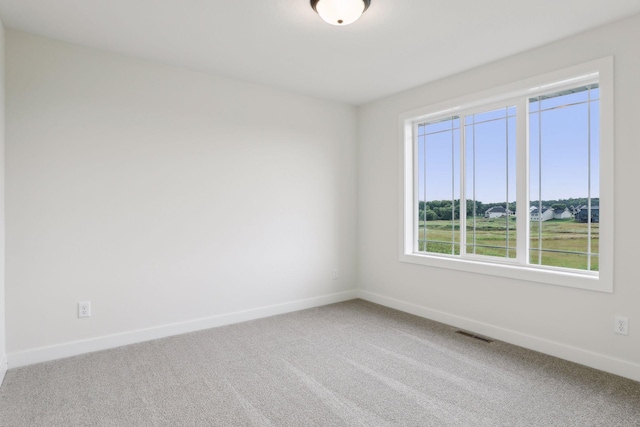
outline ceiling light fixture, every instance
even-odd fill
[[[320,16],[323,20],[330,24],[338,26],[342,26],[350,24],[356,21],[367,9],[370,6],[371,0],[311,0],[311,6]]]

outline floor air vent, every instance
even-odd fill
[[[488,338],[473,334],[472,333],[460,330],[457,330],[455,333],[472,338],[482,341],[486,343],[491,343],[494,341]]]

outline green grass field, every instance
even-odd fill
[[[551,220],[542,222],[541,245],[542,251],[538,251],[540,239],[539,223],[531,222],[530,237],[530,263],[586,270],[588,266],[588,255],[573,253],[572,252],[588,252],[588,224],[575,222],[572,218],[562,220]],[[508,222],[508,246],[507,243],[507,222],[505,218],[486,219],[480,218],[475,218],[475,233],[473,218],[467,218],[467,253],[515,258],[516,254],[516,227],[515,218],[510,218]],[[426,221],[426,237],[425,234],[424,221],[420,221],[419,241],[421,251],[427,250],[435,253],[459,254],[459,221],[435,220],[437,221]],[[591,226],[591,271],[598,271],[599,224],[594,222]],[[539,256],[541,252],[541,263]]]

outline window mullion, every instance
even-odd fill
[[[462,113],[459,118],[460,122],[459,130],[460,128],[460,135],[459,139],[460,143],[460,210],[459,229],[460,250],[460,256],[464,256],[466,253],[466,231],[467,209],[466,182],[466,150],[465,117]]]
[[[510,221],[509,214],[509,150],[509,109],[507,106],[505,109],[505,167],[506,170],[505,175],[506,186],[505,191],[505,218],[506,234],[505,238],[506,246],[506,252],[505,257],[509,259],[509,225]]]
[[[452,199],[451,238],[451,255],[455,255],[455,161],[456,163],[455,154],[455,133],[454,129],[455,117],[451,117],[451,160],[452,158],[451,166],[452,170],[451,195]]]
[[[588,91],[587,113],[588,117],[587,121],[588,133],[587,151],[588,151],[587,159],[588,192],[588,217],[587,228],[588,232],[587,237],[587,270],[591,272],[592,246],[592,213],[591,190],[591,182],[592,178],[591,173],[591,131],[592,133],[591,124],[591,87]]]
[[[517,101],[516,108],[516,258],[518,263],[524,265],[528,264],[529,252],[529,165],[529,104],[525,96]]]
[[[420,140],[418,130],[418,123],[414,123],[412,127],[413,133],[412,151],[413,169],[415,171],[413,174],[413,195],[414,205],[412,218],[413,224],[413,251],[418,253],[420,246],[420,231],[419,204],[420,200],[419,193],[419,161],[418,157]],[[417,203],[417,208],[415,207]]]
[[[470,114],[464,119],[465,127],[465,132],[466,132],[467,122],[468,117],[472,118],[470,126],[470,130],[469,137],[471,141],[470,146],[471,153],[470,156],[470,171],[465,170],[465,173],[469,172],[471,184],[469,190],[471,197],[473,213],[472,218],[473,225],[472,228],[472,239],[471,243],[472,253],[474,255],[476,254],[478,245],[477,242],[477,218],[478,210],[476,192],[476,129],[474,114]],[[467,152],[466,135],[468,134],[465,133],[465,161],[467,158]]]

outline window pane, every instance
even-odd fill
[[[577,103],[582,103],[588,101],[589,91],[590,86],[584,86],[576,88],[554,93],[540,97],[541,105],[541,109],[544,110]]]
[[[418,251],[458,255],[459,253],[459,231],[459,217],[460,213],[459,204],[459,182],[460,134],[458,117],[452,117],[446,120],[423,123],[425,132],[417,137],[418,174]]]
[[[543,251],[541,251],[542,265],[576,269],[584,270],[588,269],[588,254],[577,254],[562,252]],[[537,250],[531,250],[531,263],[537,264],[537,260],[539,257]],[[592,271],[597,271],[597,257],[591,256]]]
[[[535,98],[531,98],[529,101],[529,110],[530,112],[534,112],[538,111],[540,107],[540,103],[537,97]]]
[[[504,108],[485,112],[475,114],[467,117],[473,117],[472,123],[480,123],[498,119],[503,119],[507,117],[507,113],[511,112],[513,116],[516,108],[514,107],[508,110]],[[465,124],[470,124],[470,123],[465,120]]]
[[[599,119],[597,103],[589,100],[594,86],[585,86],[575,89],[547,95],[534,99],[540,101],[542,110],[530,113],[529,137],[530,141],[530,263],[544,265],[587,270],[597,268],[597,259],[598,233],[595,225],[599,214],[599,174],[598,170],[599,158]],[[592,220],[588,220],[590,211]]]
[[[516,237],[515,208],[515,185],[516,179],[515,161],[516,127],[514,114],[515,106],[468,116],[465,119],[465,142],[466,186],[467,204],[466,251],[470,254],[515,258]]]
[[[423,134],[432,134],[442,132],[447,132],[453,129],[459,128],[459,119],[457,117],[453,118],[441,119],[436,121],[425,123],[421,125],[424,129]]]
[[[599,100],[590,103],[591,134],[590,139],[590,193],[592,198],[591,205],[592,212],[591,215],[592,219],[591,224],[591,246],[590,251],[594,254],[599,254],[599,215],[600,209],[599,205],[600,189],[599,185],[600,175],[599,158],[600,152],[599,147],[600,135],[598,123],[600,122],[600,105]],[[592,90],[592,100],[595,92],[600,89]],[[592,271],[594,262],[592,258]],[[597,267],[597,257],[595,261]]]

